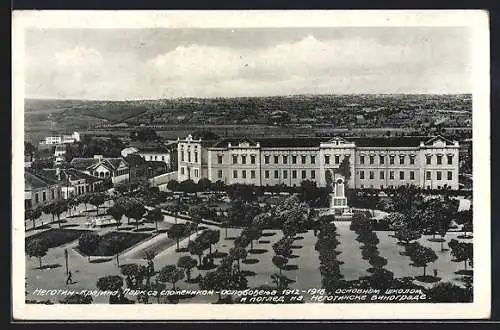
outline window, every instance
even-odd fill
[[[279,160],[279,157],[278,156],[274,156],[274,164],[278,164]]]
[[[191,153],[192,152],[188,151],[188,162],[191,162]]]
[[[243,155],[241,156],[242,164],[246,164],[246,155]]]
[[[390,171],[389,174],[389,178],[390,180],[394,180],[394,171]]]
[[[364,189],[364,185],[362,183],[360,186],[361,189]]]
[[[301,157],[301,163],[304,164],[306,163],[306,157],[307,156],[303,155]]]
[[[364,156],[360,156],[360,164],[364,164],[365,163],[365,159]]]
[[[181,175],[184,175],[185,174],[185,170],[184,167],[181,167],[180,169]]]
[[[382,164],[382,166],[385,162],[385,156],[381,155],[380,154],[379,159],[380,164]]]
[[[410,156],[410,164],[413,165],[415,164],[415,156]]]
[[[447,161],[448,165],[452,165],[453,161],[453,157],[452,155],[448,155],[447,157]]]
[[[442,164],[442,155],[437,155],[437,164],[440,165]]]
[[[268,179],[269,177],[269,170],[265,170],[265,178]]]
[[[447,174],[447,180],[452,180],[453,178],[452,171],[448,171]]]
[[[233,178],[238,178],[238,172],[239,171],[235,170],[233,172]]]
[[[38,193],[35,193],[35,202],[38,203],[39,201],[39,197]]]
[[[256,158],[256,156],[255,155],[251,155],[250,158],[251,164],[255,164]]]
[[[369,171],[369,179],[373,180],[374,178],[374,171]]]
[[[293,155],[292,158],[292,163],[295,164],[297,163],[297,156]]]
[[[279,172],[280,171],[276,170],[274,172],[274,178],[277,179],[279,178]]]
[[[323,156],[325,157],[325,164],[330,164],[330,156],[328,155]]]
[[[43,198],[42,196],[42,201],[46,201],[46,192],[43,192],[42,194]]]
[[[237,164],[237,155],[233,155],[232,157],[233,161],[233,164]]]
[[[379,176],[379,178],[383,180],[384,178],[385,180],[385,172],[384,171],[380,171]]]
[[[336,155],[335,158],[335,164],[339,164],[340,162],[340,156]]]
[[[195,160],[193,161],[198,162],[198,152],[196,151],[195,150],[194,155]],[[156,161],[156,157],[155,155],[155,159]]]
[[[55,199],[55,191],[53,190],[51,191],[52,199]]]
[[[404,180],[405,174],[404,176],[404,171],[400,171],[399,174],[399,178],[400,180]]]
[[[181,161],[184,161],[184,151],[181,151]]]
[[[374,159],[375,157],[371,155],[369,157],[369,162],[372,166],[374,163]]]
[[[311,178],[314,179],[315,179],[315,170],[311,170]]]
[[[294,170],[292,172],[292,178],[295,179],[297,178],[297,172],[298,171]]]
[[[246,170],[243,170],[242,173],[242,178],[245,179],[246,179]]]
[[[287,164],[288,162],[288,156],[287,155],[283,155],[283,164]]]
[[[389,156],[390,162],[389,161],[390,165],[394,165],[394,161],[395,157],[393,156]]]
[[[266,155],[265,158],[265,164],[269,164],[269,160],[270,156]]]
[[[303,169],[301,175],[302,173],[302,179],[306,179],[306,171],[304,170]]]
[[[399,160],[400,164],[404,164],[405,160],[405,156],[404,155],[400,155],[399,158]]]
[[[426,180],[431,180],[432,176],[430,171],[427,171],[426,174]]]
[[[165,161],[165,156],[161,156],[162,161]]]
[[[415,180],[415,172],[414,171],[410,171],[410,180]]]
[[[441,171],[437,171],[436,174],[436,176],[437,180],[441,180],[442,179],[442,175]]]
[[[222,170],[218,170],[218,177],[219,179],[222,178],[223,174],[223,171]]]
[[[194,171],[194,176],[197,177],[199,176],[199,171],[200,170],[196,169]]]
[[[255,179],[256,175],[255,170],[251,170],[250,175],[251,173],[251,179]]]
[[[364,179],[364,171],[360,171],[360,179]]]
[[[221,155],[219,155],[217,156],[218,164],[222,164],[223,162],[223,156]]]
[[[315,155],[311,155],[310,158],[311,164],[315,164]]]
[[[428,155],[426,157],[426,164],[429,165],[431,164],[431,157],[432,156]]]

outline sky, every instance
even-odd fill
[[[441,27],[390,27],[361,28],[343,27],[335,28],[190,29],[28,29],[25,40],[25,97],[30,98],[121,100],[190,97],[222,97],[312,94],[404,93],[428,93],[439,94],[471,92],[471,34],[467,28]]]

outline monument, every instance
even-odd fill
[[[338,178],[332,182],[332,193],[330,193],[331,200],[330,203],[330,209],[334,211],[336,215],[337,214],[342,214],[345,210],[349,208],[347,202],[347,198],[345,195],[345,186],[343,178]]]

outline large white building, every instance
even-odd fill
[[[290,186],[299,186],[303,180],[315,181],[318,186],[326,186],[327,170],[331,173],[333,179],[337,179],[339,165],[348,157],[351,176],[346,182],[350,188],[375,188],[380,189],[412,184],[425,188],[438,189],[445,187],[458,190],[459,152],[459,143],[440,136],[432,137],[328,138],[232,138],[215,141],[198,139],[190,135],[185,139],[178,141],[178,181],[191,179],[196,182],[202,178],[207,178],[213,182],[220,180],[227,184],[241,183],[261,186],[283,184]]]
[[[80,136],[78,132],[73,132],[73,134],[69,135],[55,136],[51,136],[45,137],[45,139],[41,141],[40,140],[40,144],[45,145],[50,145],[65,144],[72,143],[80,141]]]
[[[177,165],[177,143],[171,143],[164,145],[146,145],[134,147],[128,147],[122,150],[121,153],[122,157],[126,157],[132,154],[138,155],[146,161],[157,161],[165,163],[167,167],[167,171],[172,171],[176,169]]]

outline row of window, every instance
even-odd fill
[[[149,156],[145,155],[144,158],[147,162],[148,160],[152,161],[156,161],[158,160],[165,161],[165,156],[156,156],[158,155],[153,156]]]
[[[291,179],[297,179],[298,175],[298,170],[291,170]],[[284,169],[282,172],[282,179],[288,179],[289,171]],[[269,179],[271,176],[271,170],[264,170],[264,178]],[[280,178],[279,174],[280,170],[273,170],[273,178],[278,179]],[[255,180],[256,176],[256,170],[250,170],[250,178]],[[302,169],[301,174],[301,179],[307,179],[307,171]],[[316,176],[316,171],[311,169],[310,174],[310,178],[315,180]],[[233,178],[236,179],[239,177],[239,170],[233,170]],[[242,169],[241,174],[241,178],[246,179],[247,177],[247,171]],[[218,173],[218,177],[220,180],[223,176],[223,171],[219,169]]]
[[[42,193],[42,202],[48,201],[47,200],[47,194],[44,190]],[[56,190],[53,189],[52,188],[51,193],[52,200],[56,198]],[[38,203],[39,203],[39,193],[35,193],[35,202]],[[61,197],[60,196],[60,190],[57,190],[57,198]]]
[[[193,172],[195,178],[198,178],[199,176],[199,169],[194,169]],[[180,173],[181,175],[185,175],[187,171],[186,171],[185,167],[180,167]]]
[[[359,155],[359,163],[363,165],[368,162],[369,165],[374,165],[376,161],[376,156],[372,155],[369,156]],[[386,164],[386,155],[378,155],[378,164],[382,165]],[[443,155],[436,155],[436,165],[443,165]],[[398,164],[403,165],[406,161],[406,155],[400,155],[397,157],[399,161]],[[414,165],[416,156],[414,155],[408,155],[409,160],[407,164]],[[271,164],[271,156],[265,154],[264,159],[264,164]],[[324,164],[330,164],[331,160],[331,155],[324,155]],[[288,164],[289,159],[289,155],[282,155],[282,164]],[[333,158],[334,164],[340,164],[340,155],[334,155]],[[390,165],[395,165],[396,156],[388,156]],[[297,164],[298,156],[292,154],[291,159],[291,164]],[[307,160],[307,156],[303,155],[299,157],[301,164],[306,164]],[[432,163],[432,155],[426,155],[426,163],[431,166]],[[453,164],[453,155],[447,155],[447,164],[449,165]],[[232,164],[238,164],[238,155],[232,155]],[[247,164],[247,155],[241,155],[241,164]],[[310,155],[310,164],[316,164],[316,155]],[[250,155],[250,164],[255,164],[256,159],[256,155]],[[276,155],[272,158],[274,164],[278,164],[280,156]],[[223,164],[223,156],[218,154],[218,164]],[[197,163],[197,155],[195,161]],[[345,157],[349,157],[347,154]]]
[[[190,151],[184,152],[186,151],[181,151],[181,161],[185,161],[185,153],[187,153],[187,162],[191,162],[192,160],[192,156],[191,158],[192,153]],[[197,163],[198,161],[198,152],[196,151],[193,152],[194,158],[194,162]],[[163,158],[162,160],[164,160]]]
[[[375,179],[375,171],[369,171],[368,174],[368,178],[371,180]],[[405,171],[399,171],[399,180],[405,180]],[[409,180],[415,180],[415,171],[409,171]],[[430,171],[426,171],[426,180],[432,180],[432,172]],[[436,171],[436,180],[442,180],[442,172],[440,171]],[[453,172],[451,171],[447,171],[447,180],[453,180]],[[359,178],[362,180],[366,179],[365,178],[365,171],[360,170],[359,174]],[[389,178],[390,180],[394,180],[395,176],[395,171],[389,171]],[[380,171],[379,174],[379,179],[384,180],[385,180],[385,171]]]

